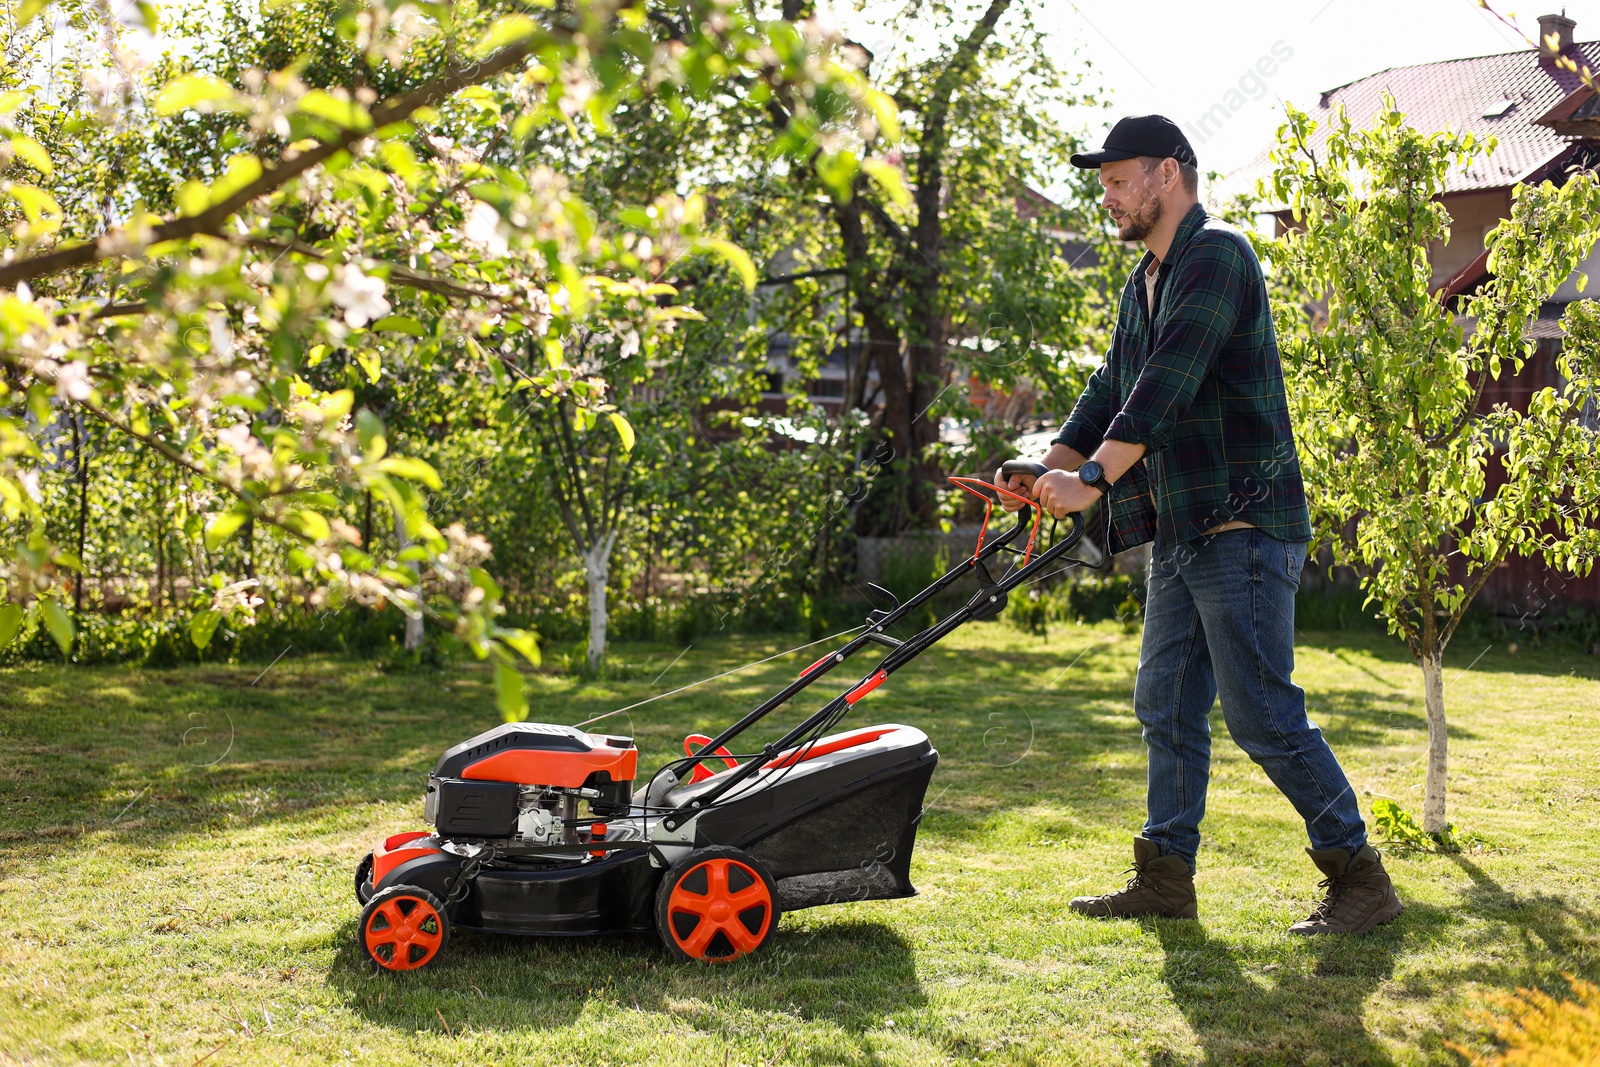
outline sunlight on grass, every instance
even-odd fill
[[[1600,963],[1600,780],[1590,753],[1600,674],[1595,658],[1490,650],[1471,671],[1451,670],[1453,820],[1487,844],[1456,856],[1392,851],[1388,860],[1408,911],[1369,939],[1291,940],[1283,929],[1305,913],[1318,891],[1294,812],[1225,736],[1221,721],[1199,878],[1200,920],[1096,923],[1069,914],[1068,897],[1118,884],[1142,813],[1145,765],[1130,702],[1138,638],[1111,626],[1060,628],[1045,642],[1003,625],[968,626],[860,705],[851,724],[901,720],[926,729],[941,752],[913,867],[919,898],[816,909],[787,916],[769,953],[719,969],[672,964],[654,939],[524,940],[460,934],[436,969],[374,980],[358,963],[351,869],[381,835],[419,827],[424,777],[441,750],[497,722],[490,688],[471,665],[434,673],[390,674],[341,658],[285,659],[260,678],[260,665],[152,671],[31,667],[0,673],[0,899],[9,918],[0,948],[0,1062],[271,1063],[485,1063],[1457,1063],[1445,1042],[1483,1043],[1468,1015],[1477,991],[1565,987],[1562,970],[1593,978]],[[1425,734],[1417,673],[1392,645],[1373,637],[1308,634],[1299,649],[1297,680],[1370,811],[1373,796],[1420,809]],[[589,684],[542,674],[528,688],[534,720],[573,722],[787,647],[777,638],[699,642],[654,689],[650,681],[682,648],[623,645],[618,658],[653,667]],[[783,659],[723,683],[644,706],[604,725],[638,737],[645,769],[678,752],[684,733],[720,724],[794,675]]]

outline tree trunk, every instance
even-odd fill
[[[83,592],[88,514],[89,467],[86,452],[86,435],[81,412],[74,412],[72,422],[74,455],[79,494],[76,539],[76,551],[80,567],[74,574],[74,615],[81,615],[83,611]]]
[[[913,390],[907,377],[900,335],[873,306],[861,308],[870,355],[878,370],[883,408],[880,425],[886,433],[892,451],[872,485],[869,496],[857,514],[857,534],[869,536],[892,536],[910,527],[932,521],[932,498],[918,481],[922,467],[914,425]]]
[[[1447,763],[1447,727],[1444,708],[1442,665],[1442,651],[1435,650],[1424,654],[1421,661],[1424,682],[1426,711],[1428,726],[1428,754],[1423,815],[1423,829],[1430,833],[1441,833],[1446,829]]]
[[[166,580],[166,527],[165,520],[167,513],[164,490],[165,486],[159,470],[152,480],[155,500],[155,538],[154,551],[156,567],[155,585],[152,598],[153,606],[153,616],[158,620],[162,618],[165,606],[164,599]]]
[[[617,537],[617,529],[612,529],[582,552],[588,592],[589,608],[589,636],[587,650],[587,664],[591,673],[597,670],[605,652],[608,620],[607,605],[607,587],[611,554]]]
[[[422,597],[421,581],[411,588],[417,598],[418,608],[415,612],[407,613],[404,634],[404,648],[408,651],[413,651],[421,648],[424,640],[424,620],[420,608]],[[412,543],[400,515],[397,511],[394,516],[394,527],[399,550],[403,552]],[[417,562],[407,564],[421,578]]]

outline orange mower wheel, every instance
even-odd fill
[[[358,937],[363,953],[379,969],[395,972],[418,970],[433,963],[442,953],[449,940],[449,923],[443,902],[425,888],[403,884],[389,887],[371,897],[362,913],[358,930]]]
[[[678,959],[722,963],[756,952],[769,942],[776,931],[780,915],[774,882],[758,860],[738,848],[719,846],[697,849],[667,871],[656,893],[656,927],[669,952]]]

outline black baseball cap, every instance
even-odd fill
[[[1128,116],[1118,121],[1108,134],[1101,150],[1097,152],[1072,154],[1071,163],[1078,168],[1099,168],[1103,163],[1139,157],[1175,158],[1179,163],[1197,164],[1195,153],[1187,138],[1176,123],[1162,115]]]

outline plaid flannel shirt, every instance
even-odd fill
[[[1214,526],[1240,519],[1283,541],[1309,541],[1311,530],[1263,273],[1252,248],[1241,232],[1211,217],[1197,203],[1182,219],[1158,275],[1154,329],[1151,325],[1143,276],[1155,258],[1147,252],[1133,271],[1121,295],[1111,349],[1103,365],[1095,371],[1056,440],[1089,457],[1105,439],[1144,444],[1148,453],[1112,488],[1110,551],[1117,552],[1154,539],[1158,550],[1192,540]]]

